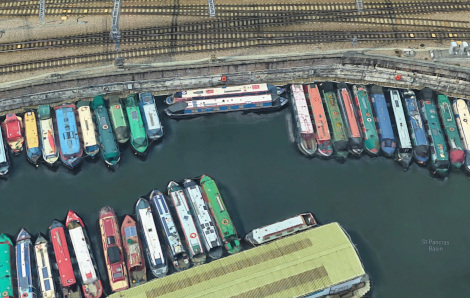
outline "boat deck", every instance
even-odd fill
[[[364,269],[354,246],[347,235],[338,223],[331,223],[242,252],[238,254],[223,258],[195,268],[148,282],[144,285],[111,295],[112,298],[123,297],[143,298],[148,297],[261,297],[265,296],[280,297],[297,297],[307,295],[347,281],[358,280],[365,277]]]

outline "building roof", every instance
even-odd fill
[[[211,297],[259,297],[263,296],[288,297],[295,297],[305,295],[356,278],[365,274],[362,264],[354,247],[349,238],[338,223],[333,223],[315,228],[251,249],[181,272],[160,279],[156,279],[140,286],[111,295],[111,297]]]

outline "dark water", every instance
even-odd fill
[[[307,211],[313,212],[321,223],[338,222],[348,231],[357,246],[366,270],[372,278],[375,297],[466,297],[470,291],[470,261],[469,257],[470,237],[467,229],[470,225],[470,181],[463,173],[452,172],[449,178],[443,181],[431,178],[427,170],[413,165],[408,172],[403,172],[393,161],[382,157],[373,159],[366,156],[341,164],[333,160],[307,159],[300,154],[295,145],[290,142],[286,121],[289,109],[270,114],[230,114],[175,121],[164,118],[165,132],[164,140],[152,149],[145,161],[139,160],[127,149],[123,154],[119,169],[115,172],[108,171],[102,161],[84,163],[80,171],[74,175],[62,167],[55,172],[43,165],[35,170],[22,156],[13,158],[14,167],[8,181],[0,181],[0,197],[3,204],[0,219],[1,231],[14,236],[22,226],[32,233],[45,233],[53,218],[64,220],[68,209],[73,209],[83,218],[88,227],[101,268],[101,274],[105,276],[99,243],[97,223],[99,209],[106,205],[112,206],[118,214],[132,213],[136,200],[154,188],[165,189],[168,182],[207,173],[216,180],[240,235],[258,227]],[[445,242],[431,246],[440,251],[430,251],[429,240]]]

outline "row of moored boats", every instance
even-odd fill
[[[141,197],[135,205],[136,220],[127,214],[120,226],[112,207],[101,208],[99,215],[99,225],[104,258],[110,286],[112,291],[119,291],[147,282],[147,267],[154,277],[161,278],[167,274],[171,265],[175,271],[180,271],[206,262],[207,258],[217,259],[222,257],[224,248],[230,254],[241,251],[241,244],[234,226],[215,182],[211,177],[204,175],[197,180],[187,179],[180,184],[173,181],[168,184],[167,196],[154,188],[148,199]],[[35,297],[37,283],[42,297],[102,297],[103,287],[83,221],[75,212],[69,211],[64,224],[55,219],[49,228],[48,239],[39,234],[33,246],[32,237],[25,229],[20,229],[15,246],[6,234],[0,234],[0,250],[4,252],[0,257],[0,289],[5,297]],[[14,253],[16,257],[17,289],[13,286]]]
[[[13,113],[7,114],[5,120],[1,123],[4,138],[0,137],[0,176],[6,175],[10,168],[9,147],[14,154],[20,154],[25,149],[27,158],[32,164],[37,165],[41,159],[52,167],[60,160],[67,168],[72,169],[76,168],[86,156],[95,157],[99,152],[108,166],[114,166],[120,161],[120,153],[118,143],[125,143],[129,141],[134,152],[138,154],[145,154],[150,142],[163,137],[163,128],[160,121],[154,97],[151,93],[130,94],[126,99],[121,100],[116,96],[111,96],[107,102],[102,96],[96,96],[92,102],[86,101],[80,101],[76,104],[62,104],[51,109],[49,105],[40,105],[37,111],[29,110],[21,117]]]
[[[394,157],[403,167],[409,167],[413,159],[420,165],[429,165],[433,173],[442,176],[446,176],[451,165],[458,170],[463,164],[466,170],[470,172],[470,117],[467,102],[462,99],[456,99],[451,102],[447,96],[439,94],[428,88],[423,89],[416,94],[411,90],[384,89],[380,86],[374,85],[367,87],[360,85],[353,85],[351,89],[346,83],[326,83],[305,85],[293,84],[290,88],[292,108],[296,122],[296,140],[299,148],[306,156],[338,157],[344,159],[350,154],[359,156],[364,152],[376,157],[380,152],[387,157]]]

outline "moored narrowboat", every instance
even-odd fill
[[[99,213],[99,224],[105,263],[106,263],[106,269],[111,289],[114,292],[120,291],[129,288],[128,275],[124,259],[121,239],[116,215],[114,211],[111,207],[107,206],[102,208]]]
[[[159,139],[163,136],[163,127],[160,120],[154,97],[151,93],[139,93],[139,104],[140,110],[148,138],[152,141]]]
[[[126,120],[123,107],[120,100],[118,96],[112,95],[109,99],[109,110],[111,122],[116,138],[119,143],[126,143],[129,139],[129,127]]]
[[[418,93],[420,98],[419,105],[422,112],[424,124],[431,146],[430,150],[431,154],[430,163],[431,172],[440,176],[447,176],[450,164],[448,154],[445,138],[442,132],[437,110],[434,101],[434,93],[431,89],[426,87]]]
[[[205,254],[200,235],[197,229],[190,211],[186,197],[182,187],[180,187],[175,181],[170,181],[167,188],[168,190],[168,195],[176,212],[181,229],[185,238],[189,256],[194,265],[198,265],[203,264],[206,260],[206,254]]]
[[[203,195],[205,200],[208,204],[215,221],[221,238],[228,253],[233,254],[239,252],[241,249],[240,239],[239,238],[232,220],[226,208],[218,188],[214,180],[210,177],[206,175],[202,175],[199,180],[201,187],[203,190]]]
[[[413,150],[404,112],[401,99],[400,94],[398,90],[390,89],[389,94],[395,120],[396,127],[396,131],[398,138],[396,153],[396,161],[406,169],[410,166],[412,160],[413,154],[412,152]]]
[[[305,213],[268,225],[255,229],[250,232],[245,236],[245,240],[249,242],[254,245],[260,245],[279,238],[284,237],[309,228],[314,227],[318,224],[317,223],[312,213]]]
[[[56,163],[59,158],[59,151],[56,140],[55,133],[53,125],[53,120],[51,116],[50,107],[49,105],[40,105],[38,109],[38,113],[40,134],[42,153],[43,160],[48,164],[46,165],[52,166]]]
[[[24,115],[25,140],[26,154],[28,160],[34,165],[38,165],[38,161],[41,156],[41,151],[38,134],[38,127],[36,119],[35,111],[27,111]]]
[[[217,227],[215,221],[209,211],[209,208],[206,201],[204,200],[201,188],[192,179],[185,179],[183,185],[186,196],[193,215],[196,222],[196,226],[207,251],[209,256],[213,259],[219,259],[223,253],[223,243],[217,231]]]
[[[16,256],[17,277],[18,285],[18,296],[24,298],[30,298],[37,297],[35,296],[32,272],[31,245],[32,247],[31,236],[25,229],[21,229],[17,237],[15,246]]]
[[[308,156],[313,156],[317,149],[317,145],[315,137],[315,133],[313,127],[310,114],[302,85],[291,84],[291,98],[292,108],[296,125],[296,140],[299,150],[303,153]]]
[[[176,271],[180,271],[189,268],[190,264],[190,261],[183,245],[172,216],[169,209],[164,196],[159,190],[155,189],[150,193],[150,202],[152,210],[160,229],[164,234],[164,239],[166,246],[166,250],[171,260]]]
[[[67,168],[72,169],[76,168],[82,161],[83,150],[81,142],[79,138],[76,117],[76,109],[74,104],[63,104],[65,105],[60,105],[54,108],[56,117],[57,129],[57,133],[59,148],[60,158],[62,162]]]
[[[453,111],[455,116],[455,120],[458,128],[462,145],[465,152],[465,156],[464,167],[467,172],[470,173],[470,113],[468,107],[466,103],[463,99],[456,99],[453,103]]]
[[[442,126],[449,148],[449,158],[452,166],[457,169],[460,168],[465,161],[465,153],[459,134],[450,102],[449,101],[448,97],[440,93],[437,97],[437,104],[440,118]]]
[[[128,96],[125,100],[125,104],[128,120],[130,131],[130,143],[133,149],[137,154],[141,155],[145,154],[148,147],[148,140],[144,124],[142,118],[141,114],[140,109],[136,102],[136,96],[137,95],[133,94]]]
[[[96,128],[93,119],[91,111],[90,104],[88,101],[79,101],[77,104],[78,117],[79,119],[81,130],[83,146],[85,154],[91,157],[95,157],[99,151],[99,146],[96,134]]]
[[[328,125],[328,121],[326,115],[319,90],[317,84],[309,84],[303,87],[312,112],[313,124],[315,128],[315,136],[317,144],[317,152],[320,156],[327,157],[331,156],[333,152],[331,137]]]
[[[353,87],[354,101],[358,112],[360,127],[361,125],[363,138],[364,139],[363,144],[364,150],[369,154],[373,156],[377,156],[380,150],[380,143],[374,118],[372,108],[370,104],[369,96],[367,90],[364,86],[360,85],[354,85]]]
[[[147,281],[147,275],[145,263],[145,258],[142,245],[142,242],[138,234],[136,221],[129,215],[126,215],[121,226],[121,234],[123,241],[123,246],[126,257],[126,263],[131,287],[134,287],[144,283]]]
[[[2,233],[0,236],[0,272],[0,290],[3,297],[14,298],[15,296],[13,281],[14,276],[13,271],[14,273],[13,265],[14,267],[14,249],[13,244],[11,240],[7,235]]]
[[[6,142],[12,151],[15,155],[20,154],[23,149],[24,138],[23,133],[23,127],[22,118],[13,113],[10,113],[5,116],[5,120],[1,125]]]
[[[345,159],[348,155],[348,139],[345,126],[341,115],[333,85],[333,84],[329,82],[321,83],[322,94],[323,92],[323,99],[327,108],[328,112],[329,120],[332,133],[333,141],[333,145],[336,156],[340,159]]]
[[[98,127],[100,148],[101,155],[108,166],[113,167],[117,165],[120,159],[120,152],[115,138],[112,130],[110,121],[103,97],[101,96],[96,96],[93,101],[92,106],[95,115],[96,121]]]
[[[376,85],[372,85],[369,92],[378,128],[378,131],[381,144],[381,149],[384,155],[391,158],[394,154],[396,149],[396,142],[386,101],[383,91],[383,87]]]
[[[339,83],[337,86],[337,94],[338,102],[343,119],[345,124],[346,130],[349,140],[349,151],[353,154],[357,155],[361,155],[363,151],[363,140],[362,135],[358,121],[357,111],[356,111],[351,94],[348,87],[345,83]]]
[[[86,232],[84,223],[78,215],[70,209],[66,219],[66,226],[68,230],[78,265],[80,281],[85,298],[98,298],[102,296],[103,292],[103,287],[100,279],[99,274],[90,244],[90,241]]]
[[[157,278],[164,277],[168,271],[168,267],[166,258],[160,242],[155,222],[151,211],[151,207],[148,201],[141,197],[136,203],[135,210],[141,233],[144,244],[144,249],[147,260],[147,264],[151,270],[152,274]]]
[[[42,298],[53,298],[56,296],[55,289],[54,280],[52,274],[52,269],[50,260],[48,247],[49,243],[40,233],[37,238],[34,246],[36,263],[38,275],[38,281]]]
[[[0,133],[0,178],[3,177],[4,177],[8,174],[10,167],[10,162],[9,157],[8,150],[3,140],[3,137]]]
[[[421,165],[425,165],[429,158],[429,143],[427,138],[427,134],[425,130],[415,94],[412,90],[407,90],[401,92],[403,99],[405,114],[407,121],[410,134],[413,146],[413,157],[417,163]]]

